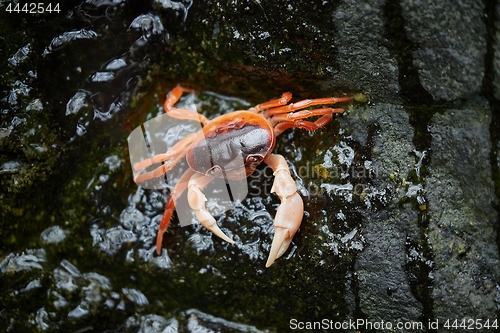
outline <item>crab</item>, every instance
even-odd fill
[[[333,97],[309,99],[289,104],[293,94],[285,92],[281,97],[255,106],[247,110],[234,111],[209,120],[204,115],[191,110],[174,107],[184,93],[195,91],[177,85],[168,95],[164,104],[164,111],[173,118],[197,121],[203,126],[199,132],[191,134],[180,140],[167,151],[134,164],[135,175],[134,180],[137,184],[162,176],[170,170],[180,161],[185,158],[189,167],[182,175],[169,196],[158,231],[156,245],[157,254],[161,254],[163,236],[169,225],[175,209],[177,200],[186,189],[188,203],[200,223],[218,237],[230,243],[235,242],[222,232],[215,219],[207,209],[205,205],[206,198],[202,191],[204,187],[216,178],[224,178],[234,180],[241,180],[250,176],[262,161],[273,169],[274,180],[271,192],[276,193],[280,200],[274,221],[274,234],[269,255],[265,267],[271,266],[275,260],[284,254],[301,224],[304,212],[303,200],[298,193],[295,182],[291,176],[289,167],[283,156],[272,153],[276,143],[276,137],[289,128],[298,128],[314,131],[326,125],[332,118],[334,113],[343,113],[345,109],[324,106],[349,101],[350,97]],[[241,157],[244,165],[240,168],[234,163],[238,154]],[[151,171],[144,170],[157,163],[163,163]],[[303,120],[314,116],[320,116],[314,121]],[[313,106],[323,106],[320,108],[307,109]]]

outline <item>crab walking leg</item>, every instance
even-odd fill
[[[186,190],[189,180],[195,172],[191,169],[187,169],[184,173],[179,180],[172,191],[170,196],[167,202],[165,210],[161,220],[157,235],[156,247],[156,251],[158,255],[161,253],[162,243],[163,239],[163,235],[167,230],[171,220],[173,214],[175,210],[176,201],[182,193]]]
[[[179,108],[176,108],[172,105],[176,104],[184,92],[194,92],[194,90],[182,87],[183,86],[177,86],[170,92],[165,101],[164,105],[164,109],[167,114],[172,117],[177,119],[188,120],[195,120],[201,122],[204,126],[209,120],[203,115],[191,110]]]
[[[299,110],[304,109],[311,106],[319,105],[323,105],[334,104],[344,102],[348,102],[352,100],[350,97],[338,97],[340,98],[332,97],[326,98],[308,99],[282,106],[278,106],[273,108],[271,108],[265,111],[265,116],[270,117],[279,114],[288,113]]]
[[[153,178],[157,178],[171,170],[180,160],[186,156],[187,148],[192,142],[197,133],[194,133],[189,135],[185,138],[178,142],[170,149],[165,153],[156,155],[151,158],[139,162],[134,165],[134,181],[138,184]],[[160,166],[151,171],[144,173],[136,173],[137,171],[141,171],[147,167],[161,162],[165,162]]]
[[[247,110],[254,113],[260,113],[261,111],[276,107],[285,105],[291,100],[292,96],[293,95],[289,92],[284,92],[280,98],[266,102],[259,104]]]
[[[302,199],[298,193],[295,182],[291,177],[289,168],[283,156],[276,154],[269,154],[263,161],[273,169],[275,178],[271,191],[275,193],[279,196],[281,203],[277,211],[274,222],[275,231],[269,256],[266,264],[266,268],[272,265],[274,261],[285,253],[301,223],[304,211]]]
[[[182,94],[186,92],[189,93],[195,92],[194,90],[180,86],[177,86],[171,90],[166,99],[164,104],[164,108],[166,112],[171,109],[173,105],[177,103],[180,98],[181,98]]]
[[[187,136],[179,141],[174,145],[165,153],[158,154],[150,158],[144,160],[135,164],[134,165],[134,170],[139,171],[154,164],[155,164],[170,160],[174,158],[179,154],[183,154],[183,158],[185,156],[187,147],[192,143],[197,133],[192,133]]]
[[[318,108],[320,109],[307,110],[303,110],[291,113],[283,114],[278,114],[270,118],[270,123],[274,126],[275,134],[280,135],[284,131],[290,128],[301,128],[309,131],[313,131],[326,125],[333,118],[332,113],[343,113],[345,109],[337,108]],[[314,116],[321,116],[313,122],[304,120],[302,120]]]
[[[205,196],[202,192],[203,188],[215,178],[213,177],[195,173],[191,178],[188,185],[188,201],[189,205],[194,211],[197,218],[202,225],[207,229],[217,236],[228,242],[234,245],[234,241],[224,234],[217,224],[215,218],[207,210],[205,204],[207,200]]]
[[[313,122],[309,121],[300,120],[280,122],[274,128],[275,135],[279,135],[289,128],[298,128],[305,129],[311,132],[316,130],[326,125],[332,119],[332,115],[324,115]]]
[[[185,152],[184,154],[180,154],[173,159],[165,163],[151,171],[141,174],[139,174],[134,177],[134,181],[138,184],[145,181],[149,180],[153,178],[157,178],[165,174],[173,168],[181,159],[185,157]]]
[[[279,123],[286,121],[295,121],[305,119],[310,117],[319,116],[330,116],[331,119],[333,113],[343,113],[345,109],[337,108],[318,108],[320,109],[307,110],[303,110],[291,113],[283,114],[279,114],[272,117],[269,120],[272,126],[274,126]]]

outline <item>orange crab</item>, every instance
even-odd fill
[[[293,96],[288,91],[279,98],[257,105],[247,110],[234,111],[209,120],[203,115],[193,111],[174,107],[184,92],[194,92],[178,85],[169,93],[164,104],[165,113],[174,118],[199,121],[203,126],[202,130],[187,136],[179,141],[165,153],[159,154],[135,164],[134,168],[137,173],[134,179],[137,184],[161,176],[170,170],[185,157],[189,167],[176,184],[168,200],[158,231],[156,246],[157,254],[161,252],[163,234],[167,229],[175,209],[177,199],[187,188],[189,206],[194,210],[196,217],[203,226],[222,239],[230,243],[235,243],[218,226],[214,218],[205,207],[206,198],[202,191],[215,177],[236,180],[244,179],[253,173],[257,166],[262,162],[270,166],[274,172],[274,181],[271,191],[277,194],[281,201],[274,220],[274,235],[266,267],[268,267],[287,250],[303,218],[303,200],[297,192],[296,185],[290,174],[289,166],[281,155],[272,153],[278,135],[290,128],[300,128],[313,131],[326,125],[332,118],[333,113],[343,113],[345,109],[325,107],[310,110],[305,108],[313,106],[326,105],[351,101],[350,97],[337,98],[333,97],[310,99],[288,104]],[[236,159],[237,155],[242,156],[243,168],[232,165]],[[158,163],[164,163],[152,171],[142,172],[148,167]],[[313,116],[320,116],[315,122],[303,120]]]

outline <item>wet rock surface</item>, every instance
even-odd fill
[[[380,210],[376,208],[367,213],[361,232],[366,239],[366,247],[357,255],[354,268],[357,277],[359,304],[358,310],[374,321],[418,321],[422,319],[423,306],[412,292],[408,277],[407,263],[409,254],[408,243],[409,239],[419,243],[418,212],[409,204],[398,206],[399,202],[407,198],[409,186],[401,186],[399,175],[408,175],[414,169],[415,161],[409,153],[415,149],[412,142],[415,130],[409,123],[409,116],[400,105],[379,104],[343,120],[356,126],[364,125],[365,130],[355,129],[361,133],[367,133],[369,127],[377,126],[377,131],[373,138],[373,146],[371,150],[373,164],[377,171],[377,177],[373,179],[373,186],[369,195],[374,203],[379,199],[381,205],[387,208]],[[355,138],[359,134],[352,133]],[[362,121],[365,116],[368,120]]]
[[[359,1],[347,0],[339,2],[336,12],[332,13],[332,23],[337,30],[332,40],[338,48],[335,60],[338,64],[336,71],[326,82],[336,82],[345,89],[357,91],[361,90],[372,98],[388,101],[399,101],[400,85],[398,81],[399,71],[395,57],[388,43],[381,42],[381,37],[386,34],[386,27],[384,1]],[[350,8],[347,12],[344,8]]]
[[[450,101],[466,97],[472,94],[480,92],[484,74],[484,60],[486,53],[486,28],[484,20],[484,6],[483,2],[465,1],[451,5],[445,1],[409,1],[401,1],[402,15],[406,21],[405,31],[412,44],[413,65],[417,68],[420,82],[424,89],[431,94],[434,100]]]
[[[484,134],[489,132],[487,125],[490,121],[490,114],[483,100],[475,99],[472,105],[476,109],[470,109],[470,104],[460,109],[452,109],[434,116],[431,127],[433,158],[429,166],[430,174],[426,180],[426,189],[429,201],[429,213],[433,217],[429,224],[429,242],[434,255],[434,285],[433,292],[435,317],[444,321],[448,318],[477,317],[494,318],[498,309],[499,290],[491,287],[493,281],[499,281],[499,259],[495,241],[498,216],[492,205],[497,202],[495,198],[490,166],[480,161],[488,158],[487,154],[490,150],[490,142]]]
[[[417,220],[417,214],[408,207],[404,209],[393,208],[393,215],[381,214],[375,214],[366,220],[368,225],[362,231],[368,245],[358,257],[355,264],[355,271],[358,277],[359,291],[358,296],[360,300],[359,309],[366,317],[375,322],[389,321],[395,323],[399,321],[412,322],[421,322],[424,307],[412,292],[408,277],[408,272],[405,268],[408,260],[407,233],[411,232],[412,225],[408,222]],[[427,331],[423,329],[419,331]]]
[[[200,2],[158,0],[154,4],[132,1],[87,1],[75,7],[63,4],[61,14],[33,15],[6,12],[6,3],[0,4],[0,30],[4,31],[0,64],[4,70],[0,82],[0,202],[1,206],[0,245],[0,324],[6,331],[223,332],[284,332],[296,327],[307,331],[336,329],[347,332],[375,330],[432,332],[445,330],[446,320],[481,319],[491,325],[482,331],[496,331],[493,320],[499,320],[500,288],[498,195],[500,186],[498,74],[498,8],[490,2],[463,1],[453,7],[442,1],[276,1]],[[357,101],[340,105],[348,111],[314,133],[291,129],[278,138],[275,150],[286,158],[305,204],[304,220],[289,249],[270,269],[264,269],[273,235],[272,221],[280,200],[270,193],[273,172],[263,166],[248,180],[249,196],[216,218],[223,231],[237,242],[233,245],[224,243],[198,224],[182,228],[175,218],[164,239],[162,254],[155,255],[156,231],[171,189],[145,190],[134,185],[126,141],[132,129],[161,114],[164,95],[178,83],[198,90],[180,99],[183,106],[201,110],[209,118],[280,96],[285,91],[292,91],[296,100],[315,97],[353,95]],[[207,205],[218,208],[209,194]],[[439,319],[439,328],[428,327]]]

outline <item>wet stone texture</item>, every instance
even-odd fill
[[[486,103],[480,99],[473,99],[474,110],[469,104],[460,109],[451,109],[433,117],[431,128],[433,157],[429,166],[430,174],[426,180],[426,192],[428,192],[430,221],[429,226],[429,242],[434,255],[434,285],[433,292],[435,317],[441,320],[451,317],[494,317],[498,312],[499,289],[493,287],[500,279],[498,252],[495,242],[498,215],[492,205],[496,201],[491,175],[491,168],[481,161],[487,160],[491,144],[484,133],[488,133],[488,127],[491,117]]]
[[[401,0],[402,15],[406,21],[405,30],[408,38],[414,46],[412,51],[413,59],[413,65],[417,68],[420,82],[424,89],[431,94],[434,100],[450,101],[477,93],[481,90],[484,73],[484,60],[486,53],[486,28],[484,20],[484,3],[480,1],[460,1],[452,4],[446,1],[435,1],[427,0],[421,1]]]
[[[332,76],[325,83],[326,89],[328,82],[335,82],[346,89],[358,90],[361,86],[363,92],[371,97],[387,101],[397,101],[400,88],[398,78],[399,73],[396,60],[389,50],[387,46],[380,42],[380,38],[385,34],[384,7],[384,1],[365,1],[345,0],[339,2],[337,10],[332,14],[332,19],[336,32],[333,38],[333,43],[337,46],[336,59],[338,66]],[[347,12],[344,8],[350,8]]]
[[[366,246],[362,252],[358,254],[354,266],[358,283],[359,310],[372,320],[376,321],[387,320],[396,322],[397,320],[418,321],[422,318],[423,306],[412,293],[405,267],[407,260],[407,246],[408,238],[418,241],[417,212],[408,204],[398,207],[397,203],[408,196],[406,188],[400,186],[398,174],[408,175],[414,167],[414,159],[408,152],[413,151],[414,147],[411,141],[415,131],[409,123],[408,115],[401,106],[379,104],[371,108],[364,110],[360,109],[356,115],[342,120],[346,122],[346,127],[350,127],[354,124],[364,126],[364,130],[356,129],[361,133],[368,133],[370,127],[377,126],[377,133],[373,136],[372,158],[373,164],[378,173],[373,182],[371,197],[372,202],[382,199],[378,204],[387,208],[381,210],[375,209],[366,218],[362,232],[366,240]],[[396,181],[391,182],[391,173]],[[353,137],[358,137],[359,133],[353,133]]]
[[[65,3],[60,14],[7,13],[6,2],[0,3],[1,50],[0,103],[0,327],[8,332],[286,332],[296,328],[302,331],[383,332],[442,332],[455,327],[458,333],[473,320],[489,321],[485,332],[495,332],[500,324],[500,285],[498,196],[500,192],[500,47],[500,11],[495,1],[384,1],[380,0],[300,1],[225,1],[160,0],[154,1],[86,1],[73,8]],[[178,105],[201,112],[209,118],[276,98],[286,91],[294,93],[294,100],[329,96],[354,96],[354,102],[338,105],[347,111],[314,133],[290,129],[278,137],[275,152],[284,155],[305,205],[304,219],[288,251],[269,268],[264,268],[274,234],[273,221],[280,200],[271,192],[273,175],[263,164],[248,181],[249,195],[226,212],[207,187],[207,207],[215,212],[217,224],[236,244],[224,243],[196,222],[184,228],[175,216],[164,238],[161,255],[155,252],[156,233],[173,183],[160,190],[142,189],[133,182],[126,138],[142,123],[163,114],[162,106],[166,93],[179,83],[197,91],[183,96]],[[166,141],[181,137],[182,128],[165,133]]]

